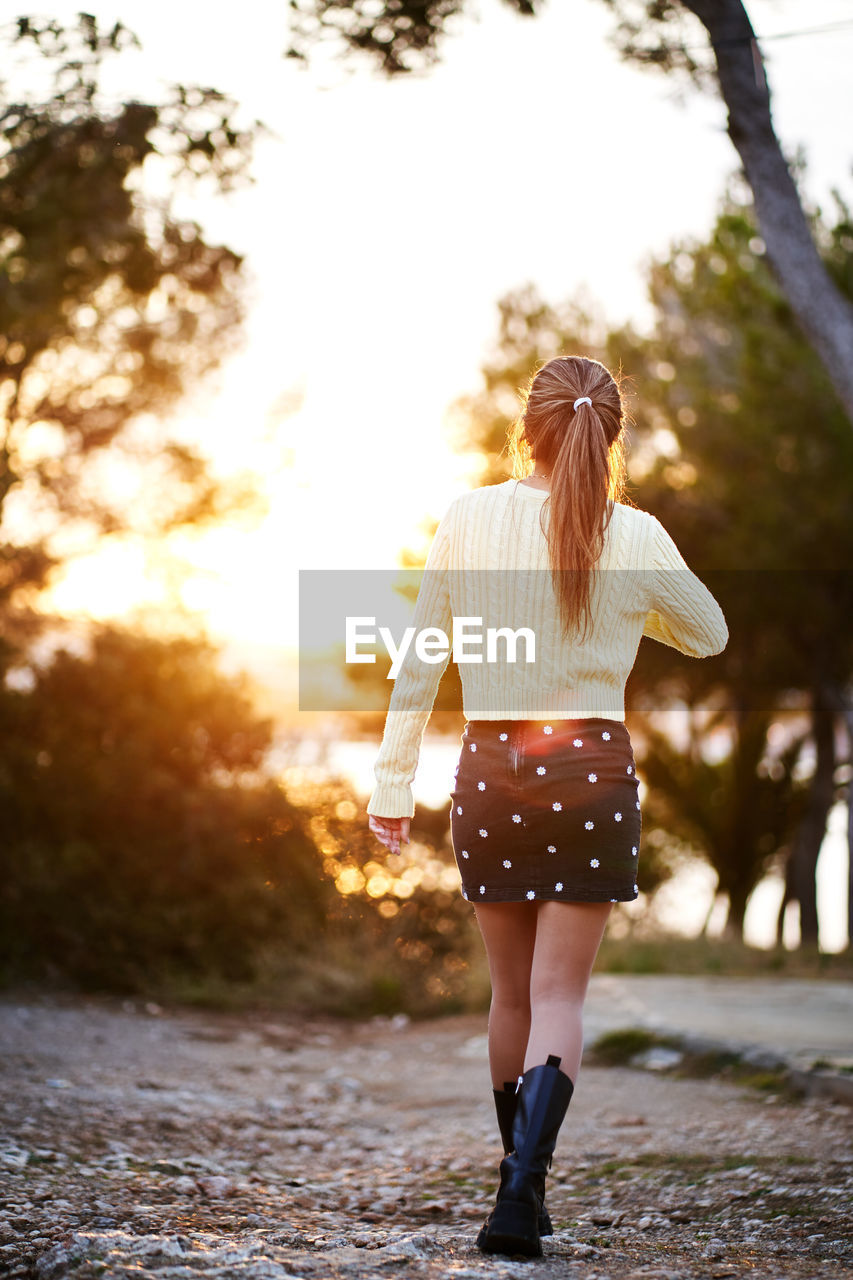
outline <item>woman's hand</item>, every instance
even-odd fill
[[[391,853],[399,855],[401,842],[410,843],[409,835],[411,819],[407,817],[401,818],[385,818],[369,815],[369,828],[376,836],[379,841],[388,848]]]

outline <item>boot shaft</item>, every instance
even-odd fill
[[[504,1159],[501,1168],[513,1185],[532,1178],[540,1198],[544,1193],[545,1178],[551,1163],[559,1131],[565,1117],[574,1089],[574,1083],[557,1065],[560,1060],[552,1055],[546,1064],[531,1068],[523,1075],[517,1098],[517,1108],[513,1126],[513,1149]]]
[[[518,1085],[513,1082],[506,1082],[501,1090],[493,1089],[494,1102],[497,1116],[499,1130],[505,1154],[509,1154],[514,1148],[513,1129],[517,1108],[518,1096],[517,1091]]]

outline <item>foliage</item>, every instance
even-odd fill
[[[255,717],[240,682],[219,676],[208,644],[192,640],[159,641],[103,627],[94,634],[91,656],[60,650],[50,664],[36,667],[32,689],[3,690],[4,749],[0,779],[2,821],[0,914],[4,976],[58,977],[86,987],[131,990],[173,969],[239,978],[251,975],[257,940],[284,935],[293,948],[305,946],[322,920],[331,891],[318,874],[315,851],[302,816],[277,786],[259,772],[271,725]]]
[[[470,905],[461,898],[457,872],[449,844],[447,806],[437,811],[420,805],[411,826],[411,842],[398,856],[388,855],[365,825],[363,806],[345,781],[325,778],[316,783],[306,779],[291,788],[291,794],[302,810],[311,814],[310,831],[323,860],[323,872],[335,884],[339,895],[330,915],[330,936],[338,941],[333,985],[340,982],[344,953],[348,956],[349,980],[340,990],[340,1005],[362,1013],[367,1007],[379,1012],[422,1012],[459,1007],[466,1001],[469,970],[479,939]]]
[[[438,63],[440,42],[459,32],[462,17],[473,8],[464,0],[289,0],[291,40],[285,56],[305,64],[314,49],[332,45],[342,57],[356,55],[391,78],[429,70]],[[693,82],[705,85],[712,81],[707,35],[700,22],[677,0],[602,0],[615,17],[614,41],[624,59],[660,70],[685,72]],[[535,17],[545,9],[542,0],[504,0],[504,4],[521,17]]]
[[[774,977],[781,974],[790,978],[806,978],[823,977],[849,980],[853,974],[853,958],[849,951],[837,953],[820,952],[815,948],[788,950],[780,945],[769,948],[752,946],[735,937],[685,937],[666,932],[646,930],[619,938],[608,929],[596,959],[596,968],[598,972],[636,974],[665,974]]]
[[[798,779],[805,736],[797,736],[781,751],[768,749],[768,736],[787,706],[809,708],[814,690],[844,690],[853,666],[851,641],[853,524],[847,479],[853,466],[849,426],[820,360],[801,335],[792,312],[767,263],[764,247],[746,202],[729,191],[708,242],[678,242],[650,268],[650,295],[657,315],[654,333],[624,342],[642,395],[637,423],[650,438],[659,431],[668,445],[644,478],[645,503],[672,529],[690,564],[721,566],[702,575],[724,604],[733,638],[716,665],[726,692],[720,702],[736,727],[731,759],[715,767],[719,777],[702,802],[700,790],[708,767],[693,761],[690,768],[690,813],[704,812],[704,846],[730,900],[730,927],[740,929],[750,889],[780,854],[789,855],[805,811],[808,785]],[[853,246],[846,209],[840,204],[834,224],[815,217],[813,229],[840,286],[849,288]],[[647,757],[647,775],[656,808],[663,803],[673,816],[687,780],[667,773],[666,752],[659,742]],[[650,656],[649,675],[657,688],[670,654],[660,649]]]
[[[447,882],[450,857],[419,845],[419,871],[387,874],[351,789],[344,782],[288,788],[268,772],[273,722],[255,715],[246,677],[222,677],[210,642],[191,639],[159,640],[105,625],[95,628],[88,654],[64,649],[30,668],[31,688],[24,683],[20,654],[4,645],[0,689],[0,981],[45,980],[79,989],[227,1000],[231,992],[352,1013],[438,1010],[462,1001],[472,929],[470,908]],[[341,893],[341,873],[357,871],[357,882]]]
[[[698,87],[709,88],[716,85],[714,62],[706,31],[698,19],[678,0],[601,0],[615,17],[614,42],[624,61],[669,74],[678,73]]]
[[[465,9],[465,0],[385,0],[378,4],[370,0],[289,0],[292,42],[285,53],[287,57],[305,63],[308,58],[308,50],[322,42],[365,56],[388,76],[406,74],[433,66],[438,60],[438,41]],[[539,0],[503,0],[520,16],[534,16],[539,6]]]
[[[672,1047],[678,1042],[675,1036],[658,1033],[644,1027],[628,1026],[601,1033],[589,1048],[589,1060],[596,1065],[618,1066],[627,1065],[634,1056],[648,1049],[656,1047]]]
[[[701,527],[715,561],[768,571],[845,568],[853,545],[846,478],[853,466],[853,449],[846,420],[819,359],[801,336],[789,305],[769,269],[764,248],[747,203],[728,192],[708,242],[685,241],[672,244],[666,258],[650,265],[650,296],[658,316],[653,342],[634,344],[644,381],[643,414],[648,427],[669,429],[679,442],[677,462],[660,462],[646,480],[673,509],[677,505],[699,511],[704,503],[714,502],[715,524]],[[853,273],[853,244],[845,210],[835,225],[816,218],[818,232],[840,284]]]
[[[104,102],[99,87],[101,62],[133,45],[136,39],[119,23],[104,33],[91,15],[81,15],[76,28],[22,17],[6,35],[14,53],[34,52],[37,66],[25,65],[29,93],[16,93],[15,60],[7,59],[7,80],[0,88],[0,412],[0,516],[15,495],[15,528],[28,524],[35,534],[22,545],[7,538],[1,550],[0,605],[5,612],[24,587],[42,587],[59,558],[47,535],[62,522],[104,534],[123,529],[133,521],[147,533],[218,518],[250,501],[252,488],[242,476],[226,482],[212,476],[202,453],[155,424],[195,382],[213,369],[232,346],[242,320],[241,257],[227,247],[207,243],[198,224],[171,213],[172,194],[181,184],[205,182],[221,192],[244,180],[257,127],[237,128],[235,103],[216,90],[174,85],[159,101]],[[136,503],[118,502],[97,481],[97,460],[108,452],[133,472],[142,496]],[[37,97],[37,71],[48,78],[47,97]],[[155,199],[149,174],[168,193]]]

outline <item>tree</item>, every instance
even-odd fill
[[[742,0],[602,0],[617,17],[616,42],[625,59],[670,73],[684,71],[697,83],[715,83],[728,109],[728,133],[738,152],[753,194],[759,226],[775,271],[799,325],[821,359],[849,420],[853,425],[853,304],[832,282],[814,242],[793,178],[774,131],[770,106],[770,94],[757,39]],[[390,78],[436,62],[439,42],[465,7],[463,0],[289,0],[294,29],[287,55],[304,62],[315,43],[331,37],[347,50],[365,54]],[[541,0],[504,0],[520,16],[534,17],[542,8]],[[712,58],[694,57],[693,51],[706,36]]]
[[[321,860],[304,814],[265,770],[272,722],[255,714],[246,677],[224,678],[210,643],[192,639],[158,640],[104,624],[93,629],[90,652],[78,655],[62,648],[50,661],[35,663],[32,688],[11,690],[0,680],[0,722],[4,747],[0,769],[0,979],[57,978],[91,989],[141,990],[174,977],[215,975],[229,981],[253,979],[261,966],[265,949],[291,954],[312,946],[337,895],[321,873]]]
[[[651,271],[651,293],[659,318],[653,341],[647,345],[642,416],[675,433],[679,444],[674,458],[660,462],[645,483],[666,520],[690,513],[689,525],[720,562],[734,567],[726,579],[739,598],[738,617],[752,640],[729,679],[737,714],[746,726],[754,711],[764,712],[798,697],[815,749],[815,766],[793,835],[785,841],[786,898],[799,901],[802,943],[817,946],[818,930],[815,872],[831,806],[845,794],[835,779],[834,722],[851,704],[853,598],[849,568],[853,539],[847,478],[853,468],[853,442],[824,367],[802,338],[791,308],[771,273],[746,200],[728,196],[708,246],[678,244]],[[840,203],[834,224],[815,218],[813,233],[829,272],[851,297],[853,253],[849,211]],[[713,494],[716,527],[702,527],[693,519],[699,494]]]
[[[729,715],[727,707],[700,722],[692,707],[689,713],[690,741],[686,751],[679,751],[664,734],[655,729],[649,716],[642,719],[643,752],[641,770],[649,791],[647,809],[653,849],[674,844],[676,862],[682,860],[681,850],[700,851],[717,874],[716,894],[724,894],[728,907],[724,933],[731,938],[742,939],[749,896],[762,877],[789,847],[803,818],[807,788],[795,777],[807,731],[798,733],[768,768],[767,745],[773,714],[769,707],[745,717],[733,735],[732,750],[722,761],[710,762],[702,754],[701,743],[715,726],[725,725]]]
[[[34,667],[32,688],[12,688],[0,681],[0,986],[32,980],[92,991],[133,992],[157,998],[242,998],[341,1013],[440,1012],[464,1006],[469,966],[478,949],[477,927],[453,883],[455,868],[443,841],[446,813],[432,810],[421,815],[422,831],[434,830],[436,850],[416,840],[402,857],[376,862],[376,842],[361,820],[362,809],[348,779],[304,776],[283,783],[269,761],[272,722],[253,711],[250,685],[244,676],[223,678],[215,650],[207,641],[154,639],[106,624],[95,627],[87,653],[63,651]],[[14,653],[0,641],[0,677]]]
[[[822,259],[798,193],[792,170],[785,158],[773,127],[769,86],[757,38],[742,0],[603,0],[618,15],[617,40],[624,58],[668,72],[683,70],[699,85],[714,79],[728,111],[728,135],[737,150],[754,199],[756,217],[771,264],[800,328],[818,353],[848,417],[853,424],[853,303],[834,283]],[[691,52],[691,28],[682,26],[685,10],[697,20],[709,40],[713,58],[713,75]]]
[[[132,526],[149,533],[219,518],[253,500],[252,488],[242,476],[225,483],[213,476],[203,455],[156,424],[188,388],[214,368],[234,342],[242,317],[240,286],[242,259],[227,247],[208,244],[197,224],[172,216],[169,198],[146,197],[143,173],[156,166],[169,190],[204,181],[221,192],[244,180],[257,126],[237,128],[235,103],[215,90],[174,85],[159,102],[104,103],[99,87],[101,62],[137,42],[120,23],[103,32],[93,16],[82,14],[74,28],[20,17],[7,37],[15,52],[29,51],[49,85],[47,101],[14,92],[14,76],[0,88],[0,334],[0,517],[5,535],[0,551],[0,605],[7,633],[23,593],[42,587],[61,557],[50,534],[73,527],[102,535]],[[110,499],[97,483],[98,460],[108,454],[133,472],[137,495],[131,506]],[[18,609],[18,622],[39,625],[25,609]],[[40,531],[21,540],[21,527]]]

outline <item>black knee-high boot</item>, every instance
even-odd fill
[[[518,1102],[518,1084],[510,1081],[504,1083],[502,1090],[493,1090],[494,1101],[504,1154],[508,1155],[513,1149],[513,1128]],[[538,1229],[540,1237],[553,1235],[553,1226],[543,1201],[539,1215]],[[482,1246],[491,1218],[491,1213],[480,1230],[477,1240],[477,1247]]]
[[[517,1107],[512,1134],[514,1148],[501,1162],[501,1182],[494,1207],[477,1242],[482,1251],[493,1253],[518,1253],[536,1257],[542,1254],[538,1222],[544,1198],[546,1177],[552,1159],[557,1137],[574,1089],[573,1081],[558,1068],[561,1058],[551,1055],[545,1065],[532,1067],[524,1074],[517,1097]]]

